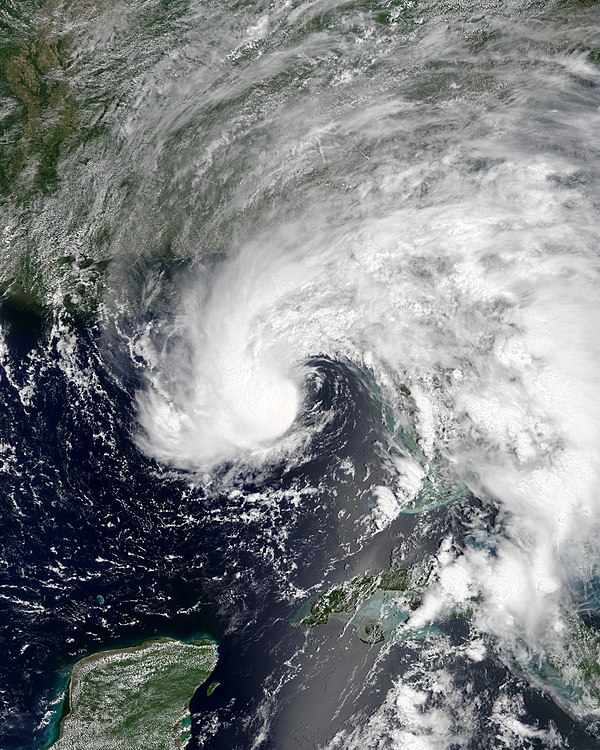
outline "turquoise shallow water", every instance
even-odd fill
[[[11,749],[41,745],[54,724],[56,683],[82,654],[164,633],[184,638],[205,629],[223,646],[217,692],[198,698],[191,747],[282,747],[283,737],[308,747],[380,747],[432,742],[437,747],[551,747],[597,747],[597,606],[600,444],[597,371],[600,85],[597,3],[571,2],[286,1],[242,3],[85,0],[0,7],[0,202],[3,251],[0,255],[0,386],[5,407],[0,423],[1,536],[0,541],[1,638],[7,654],[0,682],[0,721]],[[400,638],[406,611],[390,611],[384,645],[362,645],[354,630],[289,628],[290,617],[314,592],[360,575],[424,563],[432,570],[422,601],[407,625],[434,635],[420,642]],[[552,668],[534,670],[529,653]],[[363,616],[376,619],[373,601]]]

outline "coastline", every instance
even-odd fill
[[[38,750],[51,750],[65,737],[65,726],[67,721],[73,713],[73,689],[82,668],[108,657],[135,653],[157,644],[176,643],[194,646],[214,646],[216,650],[219,642],[207,633],[199,633],[187,638],[176,638],[169,636],[155,636],[120,647],[112,647],[93,652],[75,661],[63,674],[61,681],[61,686],[56,693],[58,699],[62,692],[62,697],[47,726],[44,739]],[[195,694],[195,690],[190,696],[188,707]],[[205,680],[196,686],[196,690],[206,681]]]

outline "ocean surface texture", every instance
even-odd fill
[[[57,740],[70,670],[83,657],[157,638],[212,638],[219,648],[215,672],[191,699],[191,750],[600,750],[600,3],[585,0],[2,0],[0,18],[0,750],[46,750]]]

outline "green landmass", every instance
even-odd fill
[[[34,191],[49,189],[58,179],[57,167],[60,156],[79,127],[79,106],[64,72],[66,66],[65,39],[54,34],[48,26],[33,29],[31,34],[12,49],[7,51],[1,60],[3,77],[10,91],[21,106],[23,115],[21,121],[16,126],[10,147],[3,150],[0,160],[0,191],[5,194],[13,193],[18,199],[29,198]]]
[[[411,515],[431,511],[454,502],[466,496],[468,492],[465,481],[455,474],[451,465],[442,455],[437,454],[432,457],[425,455],[417,439],[418,431],[417,424],[418,410],[410,388],[404,383],[397,383],[394,391],[391,395],[383,391],[372,371],[365,367],[364,375],[368,388],[380,401],[382,422],[391,436],[398,442],[423,469],[423,475],[420,487],[411,500],[401,508],[400,513]],[[431,388],[443,390],[446,385],[435,377]]]
[[[210,697],[220,684],[218,681],[214,681],[212,682],[211,682],[207,689],[207,696]]]
[[[297,625],[304,624],[311,627],[327,623],[330,617],[335,614],[351,614],[355,612],[359,603],[368,598],[377,588],[377,580],[370,576],[361,576],[327,590],[315,598],[311,605],[309,614],[298,622]]]
[[[51,750],[181,750],[187,742],[190,724],[189,703],[197,688],[208,679],[216,664],[217,656],[216,646],[208,641],[187,643],[167,638],[145,642],[135,647],[103,652],[86,657],[75,665],[69,686],[67,715],[63,718],[60,737]]]
[[[600,701],[600,635],[586,624],[575,612],[565,611],[561,619],[564,629],[549,639],[544,645],[544,653],[541,659],[538,655],[532,654],[530,667],[535,674],[561,697],[566,698],[568,702],[576,702],[587,707],[591,710],[596,710]]]
[[[396,632],[395,638],[422,637],[439,632],[436,627],[428,626],[417,631],[409,627],[397,632],[397,627],[410,622],[410,612],[420,606],[423,594],[435,575],[431,563],[411,568],[393,568],[378,575],[361,575],[326,589],[305,603],[291,620],[292,627],[306,626],[313,628],[327,624],[332,620],[352,624],[362,642],[371,645],[386,641]],[[600,703],[600,634],[586,624],[575,611],[565,610],[561,616],[561,627],[548,633],[535,653],[531,652],[526,641],[519,641],[517,651],[521,656],[515,666],[523,667],[569,707],[577,706],[586,711],[595,711]],[[480,595],[472,598],[466,604],[446,616],[472,621]]]
[[[418,566],[412,569],[404,568],[393,568],[376,576],[362,575],[336,585],[320,593],[299,611],[290,624],[294,627],[304,625],[312,628],[329,622],[331,618],[344,622],[351,622],[356,626],[360,638],[363,642],[371,644],[383,641],[393,632],[398,624],[406,622],[409,618],[410,612],[421,604],[421,595],[431,575],[428,568]]]
[[[114,217],[131,196],[136,184],[134,170],[126,170],[122,162],[111,157],[119,137],[111,133],[111,108],[131,94],[130,74],[123,76],[124,65],[104,55],[102,43],[96,50],[89,47],[97,19],[112,8],[106,0],[81,0],[76,3],[65,3],[60,0],[38,0],[7,6],[0,28],[0,206],[5,217],[5,248],[11,248],[0,257],[0,306],[29,315],[39,326],[57,312],[65,319],[84,325],[95,320],[106,293],[110,259],[119,258],[133,283],[140,280],[140,268],[130,269],[129,242],[124,253],[115,252]],[[190,257],[189,248],[173,251],[180,226],[164,220],[153,225],[150,241],[141,240],[132,256],[168,262]],[[139,8],[140,23],[130,30],[151,41],[169,32],[169,23],[159,24],[161,16],[152,17],[152,9]],[[186,4],[175,4],[174,15],[185,13]]]

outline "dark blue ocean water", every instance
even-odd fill
[[[345,364],[315,359],[311,370],[320,377],[306,382],[305,421],[326,408],[337,414],[302,460],[258,472],[222,467],[209,484],[185,473],[170,471],[146,458],[135,446],[135,391],[143,384],[123,342],[114,332],[83,326],[73,338],[69,361],[61,351],[65,337],[51,337],[51,320],[5,308],[3,315],[8,350],[0,376],[0,441],[2,445],[0,528],[0,749],[34,750],[54,740],[61,706],[53,705],[74,662],[85,654],[163,634],[185,639],[204,632],[219,641],[219,661],[213,678],[221,684],[210,698],[202,687],[192,702],[194,734],[190,746],[229,750],[247,747],[265,729],[265,747],[281,750],[315,747],[329,739],[358,710],[380,704],[393,677],[401,674],[414,655],[401,649],[380,671],[377,682],[365,695],[363,682],[378,653],[335,624],[307,633],[288,624],[301,600],[292,593],[327,580],[346,579],[366,569],[385,570],[399,541],[418,532],[418,517],[402,516],[390,529],[363,546],[356,542],[358,525],[366,510],[366,488],[377,478],[381,412],[364,381]],[[532,721],[546,727],[553,721],[571,748],[592,750],[600,744],[548,698],[522,684],[503,665],[490,658],[476,665],[458,662],[452,668],[475,681],[490,706],[499,686],[508,682],[525,694]],[[479,501],[469,496],[459,508],[442,508],[431,514],[428,537],[415,546],[415,559],[429,550]],[[468,636],[469,623],[458,621],[443,627],[457,643]],[[482,715],[476,748],[496,747]],[[358,469],[354,479],[340,478],[339,461],[350,456]],[[66,365],[77,360],[84,381]],[[215,718],[215,730],[205,735],[209,718]],[[342,687],[348,694],[344,705],[338,705]]]

